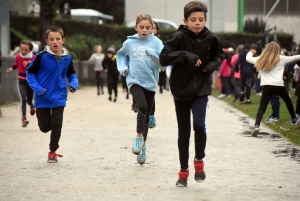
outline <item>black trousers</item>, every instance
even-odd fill
[[[96,78],[96,83],[97,89],[99,92],[100,89],[103,90],[103,71],[97,72],[96,70],[95,74]]]
[[[149,124],[149,116],[152,110],[152,106],[154,101],[155,93],[155,92],[147,90],[138,85],[135,84],[130,87],[130,91],[132,95],[134,100],[135,100],[138,112],[137,113],[137,133],[142,133],[144,138],[144,141],[146,141],[148,132]]]
[[[243,77],[242,75],[241,80],[241,93],[242,91],[245,95],[246,99],[248,99],[249,101],[251,93],[251,89],[252,85],[253,77]]]
[[[265,85],[263,86],[262,87],[262,95],[259,108],[257,112],[255,125],[257,125],[259,126],[263,116],[265,112],[269,102],[272,96],[275,94],[279,95],[284,101],[292,119],[296,118],[294,109],[293,104],[285,87],[283,86],[277,86]]]
[[[64,107],[59,107],[57,108],[38,108],[36,109],[36,113],[40,130],[45,133],[51,131],[49,148],[51,152],[55,152],[59,147],[59,141],[61,136],[61,132],[63,121],[63,117]]]
[[[207,96],[196,97],[196,98],[192,100],[175,100],[175,104],[176,112],[178,127],[178,142],[179,158],[181,166],[181,169],[188,169],[189,153],[189,149],[191,129],[191,112],[192,112],[194,136],[195,144],[195,156],[199,161],[205,157],[205,151],[207,138],[206,127],[206,113],[208,98]]]
[[[29,103],[27,104],[31,106],[29,107],[33,107],[33,95],[34,93],[32,89],[29,85],[27,81],[28,80],[23,80],[19,79],[19,85],[18,87],[20,99],[21,105],[21,113],[22,115],[21,120],[26,119],[26,103]]]
[[[112,75],[108,73],[107,76],[108,93],[110,95],[112,95],[112,91],[114,91],[114,95],[117,96],[118,94],[117,86],[118,84],[118,75]]]

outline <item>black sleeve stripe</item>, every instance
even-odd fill
[[[35,74],[39,72],[42,56],[48,52],[44,51],[37,55],[35,59],[29,67],[26,68],[28,68],[28,72]]]
[[[75,74],[76,73],[73,66],[73,62],[71,59],[71,62],[67,70],[67,77],[72,74]]]

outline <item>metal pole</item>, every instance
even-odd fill
[[[244,18],[244,0],[238,0],[238,32],[243,32]]]
[[[268,14],[264,17],[263,21],[267,21],[267,20],[274,10],[280,1],[281,0],[277,0],[273,5],[271,9],[269,10]]]
[[[208,11],[207,22],[206,24],[208,29],[209,28],[211,31],[212,27],[212,5],[211,0],[207,0],[206,2],[208,7]]]
[[[0,30],[1,38],[1,48],[2,56],[9,56],[10,50],[10,31],[9,6],[9,0],[0,0],[0,16],[1,32]]]

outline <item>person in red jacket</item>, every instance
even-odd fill
[[[12,67],[7,70],[7,73],[11,73],[13,70],[18,69],[18,80],[19,78],[18,90],[20,98],[21,106],[21,113],[22,127],[26,127],[28,125],[29,121],[27,121],[26,114],[26,101],[30,107],[30,114],[33,116],[35,113],[35,109],[33,103],[33,91],[29,85],[28,84],[26,77],[26,68],[28,64],[32,62],[35,57],[35,56],[32,51],[33,49],[33,45],[30,41],[26,40],[22,40],[20,44],[20,51],[21,52],[16,55],[16,59]]]
[[[224,57],[224,59],[222,63],[220,71],[220,75],[222,87],[222,93],[217,97],[219,98],[226,97],[224,96],[230,97],[230,85],[229,85],[231,73],[231,57],[229,52],[225,52]]]

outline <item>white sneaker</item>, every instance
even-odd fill
[[[221,98],[222,98],[226,96],[225,94],[221,94],[216,97]]]

